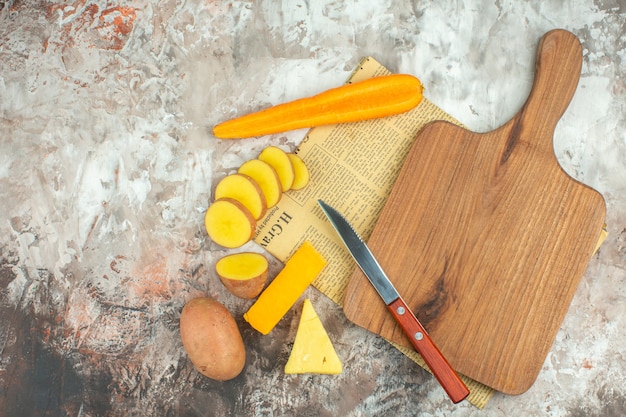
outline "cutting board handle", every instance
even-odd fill
[[[535,66],[536,70],[533,86],[526,102],[520,111],[510,123],[527,127],[531,124],[535,130],[529,137],[538,139],[537,145],[544,145],[552,151],[553,147],[552,139],[555,127],[571,101],[579,81],[582,63],[582,47],[577,37],[569,31],[556,29],[546,33],[542,38],[538,46]],[[524,123],[527,119],[528,123]]]

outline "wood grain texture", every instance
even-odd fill
[[[554,129],[576,90],[582,62],[581,44],[574,35],[563,29],[546,33],[538,45],[535,80],[527,102],[512,120],[492,132],[481,134],[471,132],[445,122],[434,122],[423,129],[415,141],[368,243],[389,277],[456,371],[505,393],[518,394],[527,390],[536,379],[591,256],[605,220],[605,203],[600,193],[566,175],[555,158],[553,147]],[[344,311],[351,321],[402,345],[411,345],[360,270],[356,269],[350,281],[344,302]]]

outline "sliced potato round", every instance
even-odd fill
[[[258,159],[252,159],[243,163],[238,170],[238,173],[246,175],[253,179],[260,187],[265,197],[267,209],[276,205],[282,196],[282,187],[278,175],[272,166],[265,162]]]
[[[310,174],[308,169],[303,160],[297,155],[292,153],[287,153],[288,156],[292,164],[294,172],[294,180],[291,189],[295,190],[299,190],[305,187],[309,182],[310,178]]]
[[[224,256],[217,261],[215,268],[217,274],[223,284],[230,292],[236,296],[247,299],[251,299],[257,297],[261,292],[266,284],[268,273],[268,260],[261,254],[253,252],[243,252]]]
[[[259,154],[258,159],[267,163],[272,166],[278,175],[281,185],[282,191],[285,192],[291,189],[294,179],[294,170],[291,161],[285,152],[281,149],[275,146],[268,146]]]
[[[237,173],[229,175],[220,180],[216,186],[214,195],[215,199],[227,198],[231,198],[236,200],[243,204],[250,212],[254,218],[258,220],[265,214],[267,207],[264,195],[259,185],[253,179],[246,175]]]
[[[227,248],[236,248],[241,246],[251,240],[254,235],[256,227],[256,221],[248,209],[238,201],[231,198],[221,198],[210,205],[205,214],[205,226],[208,234],[211,239],[218,244]]]

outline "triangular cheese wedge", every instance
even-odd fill
[[[322,324],[309,299],[305,299],[304,303],[302,313],[291,354],[285,366],[285,373],[292,374],[312,373],[317,374],[338,374],[342,372],[342,364]]]

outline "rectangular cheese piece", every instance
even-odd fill
[[[309,242],[304,242],[286,263],[284,267],[244,315],[244,319],[256,330],[265,335],[271,331],[293,305],[306,289],[314,280],[326,265],[326,261]]]

